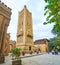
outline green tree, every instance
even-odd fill
[[[59,24],[55,24],[52,30],[52,33],[56,35],[57,33],[57,36],[60,36],[60,25]]]
[[[45,10],[44,16],[45,15],[47,15],[46,22],[43,23],[46,24],[51,23],[55,23],[55,25],[53,27],[52,32],[53,34],[57,34],[57,36],[53,38],[52,37],[49,41],[49,45],[50,51],[54,48],[57,48],[60,52],[60,0],[44,0],[47,4],[45,7],[44,11]]]
[[[44,22],[44,24],[53,23],[55,23],[54,28],[53,26],[52,32],[55,34],[59,34],[60,32],[60,0],[43,0],[48,4],[45,6],[45,10],[44,8],[45,12],[44,15],[48,15],[46,19],[47,22]]]
[[[58,37],[51,38],[49,41],[49,47],[50,51],[55,48],[59,49],[57,50],[60,51],[60,36],[56,36]]]

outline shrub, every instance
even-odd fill
[[[11,53],[15,55],[15,56],[19,56],[20,54],[21,48],[16,48],[12,50],[11,49]]]

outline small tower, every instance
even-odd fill
[[[17,42],[16,47],[21,47],[23,50],[24,51],[28,53],[29,51],[33,51],[33,45],[34,47],[33,42],[33,34],[32,21],[32,15],[28,10],[26,6],[26,4],[21,12],[20,11],[18,17],[18,21],[17,34]]]
[[[8,6],[7,8],[7,4],[6,6],[3,2],[0,1],[0,50],[4,51],[5,38],[6,37],[7,29],[9,25],[11,17],[11,10]]]
[[[2,58],[0,54],[0,63],[4,63],[4,59],[3,61],[1,60],[5,58],[4,57],[5,43],[6,43],[5,40],[6,42],[6,37],[7,29],[9,25],[11,17],[11,10],[8,6],[7,8],[7,4],[6,6],[2,1],[1,3],[1,0],[0,1],[0,52],[1,52],[3,57]]]

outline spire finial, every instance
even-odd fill
[[[24,8],[26,8],[26,5],[24,5]]]

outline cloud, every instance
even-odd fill
[[[50,38],[55,36],[51,33],[51,29],[52,30],[54,24],[51,24],[43,25],[43,22],[38,23],[34,24],[33,29],[34,36],[34,40],[37,39],[35,40],[45,38],[49,39]]]

